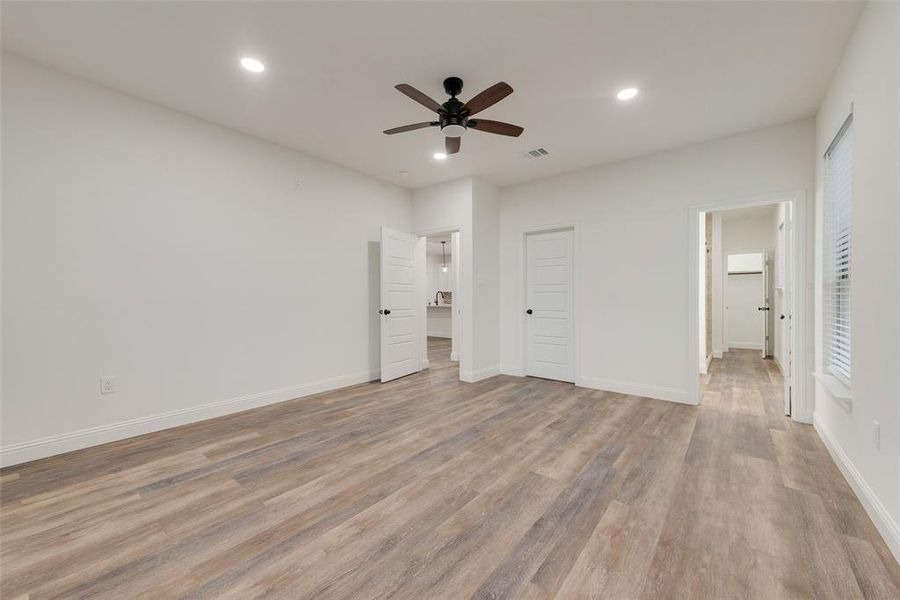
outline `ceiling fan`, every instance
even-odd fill
[[[484,119],[472,119],[471,117],[498,102],[513,92],[513,88],[503,81],[488,88],[464,103],[457,98],[463,87],[463,80],[457,77],[449,77],[443,81],[445,92],[451,97],[448,101],[440,104],[422,92],[405,83],[396,85],[397,90],[438,114],[438,120],[407,125],[385,130],[385,134],[391,135],[423,128],[439,126],[445,138],[446,154],[456,154],[460,148],[461,136],[469,129],[514,137],[518,137],[525,130],[521,127],[503,122]]]

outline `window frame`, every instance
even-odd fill
[[[852,280],[852,215],[853,193],[853,113],[851,112],[829,145],[823,157],[823,295],[823,372],[833,377],[849,389],[852,376],[851,362],[852,358],[851,298]]]

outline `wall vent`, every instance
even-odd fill
[[[548,155],[549,153],[545,148],[541,147],[526,152],[521,155],[525,158],[530,159],[542,158]]]

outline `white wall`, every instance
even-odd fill
[[[476,381],[499,373],[499,242],[499,192],[491,184],[475,178],[465,178],[413,191],[413,216],[414,230],[421,234],[459,230],[459,240],[457,290],[454,299],[456,315],[460,321],[459,342],[460,378],[464,381]]]
[[[413,232],[423,235],[430,233],[442,233],[452,230],[458,230],[458,250],[454,247],[453,258],[457,274],[453,300],[454,321],[453,326],[458,334],[455,339],[460,365],[460,378],[465,381],[474,381],[473,370],[474,341],[473,322],[471,316],[473,280],[473,228],[472,213],[473,181],[469,177],[414,190],[412,194],[413,204]]]
[[[473,179],[473,207],[474,295],[475,352],[473,366],[475,380],[500,373],[499,339],[500,335],[499,317],[500,313],[500,211],[498,190],[490,184],[480,179]]]
[[[821,384],[816,384],[815,424],[896,556],[900,561],[900,367],[900,182],[898,171],[900,156],[900,4],[888,2],[867,3],[816,118],[816,197],[817,223],[822,223],[822,156],[853,105],[854,122],[853,147],[854,159],[852,209],[851,368],[852,407],[848,410],[835,401]],[[816,365],[819,370],[822,363],[821,224],[818,228],[816,283]],[[873,420],[881,424],[880,450],[873,444]]]
[[[580,309],[577,326],[580,331],[579,385],[679,401],[692,401],[688,378],[696,378],[696,355],[686,351],[696,331],[689,327],[689,311],[697,311],[690,299],[689,248],[689,206],[779,192],[811,189],[813,178],[812,153],[815,129],[810,119],[622,162],[583,170],[501,190],[501,287],[500,354],[504,372],[521,373],[523,269],[523,232],[535,226],[576,224],[576,295]]]
[[[411,230],[412,212],[409,192],[303,155],[197,120],[4,54],[2,63],[3,195],[2,251],[3,331],[2,433],[3,461],[8,464],[377,377],[379,365],[378,278],[379,225]],[[99,395],[99,379],[107,374],[117,377],[118,393]]]
[[[452,292],[455,288],[455,282],[453,281],[452,256],[448,253],[446,256],[448,268],[448,272],[441,272],[441,266],[443,263],[443,255],[439,251],[426,254],[426,278],[427,282],[426,286],[427,296],[426,300],[433,305],[437,297],[437,304],[446,304],[446,300],[441,296],[436,295],[438,291],[447,291]]]
[[[426,257],[427,297],[429,305],[426,309],[426,326],[427,336],[432,337],[452,338],[452,304],[448,307],[442,296],[437,296],[437,291],[452,291],[456,288],[453,281],[452,254],[446,254],[448,269],[447,273],[441,272],[441,266],[444,262],[444,256],[438,251],[430,250]],[[432,306],[436,297],[440,306]]]

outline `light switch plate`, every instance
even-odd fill
[[[110,394],[116,392],[116,381],[115,376],[105,376],[101,378],[101,383],[100,390],[101,394]]]

